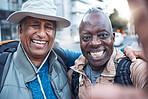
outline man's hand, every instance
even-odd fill
[[[141,50],[137,50],[132,48],[128,46],[124,48],[124,52],[127,57],[129,57],[132,62],[135,62],[136,60],[136,58],[140,58],[144,60],[145,60],[144,52]]]

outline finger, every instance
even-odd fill
[[[136,57],[134,53],[133,55],[133,51],[132,53],[126,55],[128,58],[129,56],[129,58],[132,62],[136,62]]]
[[[130,58],[131,61],[134,62],[136,61],[136,57],[138,57],[134,54],[134,50],[130,47],[129,46],[125,48],[124,51],[125,55]]]
[[[125,54],[128,58],[129,56],[129,59],[133,62],[137,61],[136,60],[136,55],[131,51],[126,51]]]
[[[136,58],[135,57],[130,60],[134,63],[135,61],[136,63]]]
[[[136,51],[134,54],[139,58],[144,59],[142,60],[146,60],[145,56],[143,51]]]

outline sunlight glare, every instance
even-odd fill
[[[113,11],[114,8],[119,11],[119,16],[123,17],[124,18],[129,20],[130,18],[130,14],[131,16],[130,12],[127,0],[107,0],[108,10],[110,14],[114,12]],[[111,13],[111,11],[112,11],[112,12]]]

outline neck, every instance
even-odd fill
[[[94,71],[98,72],[102,70],[106,67],[106,65],[100,66],[93,66],[90,64],[91,69]]]
[[[29,58],[32,63],[36,66],[37,66],[41,65],[44,60],[45,59],[37,59]]]
[[[27,55],[27,54],[24,49],[22,46],[22,48],[23,50],[26,55],[35,66],[38,66],[42,64],[44,60],[46,60],[49,55],[50,51],[45,55],[39,56],[32,56],[34,57]]]
[[[49,53],[47,53],[47,55],[43,57],[37,57],[39,58],[34,57],[30,57],[28,56],[31,62],[36,66],[37,66],[41,65],[44,61],[46,61],[49,55]]]

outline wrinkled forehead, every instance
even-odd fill
[[[87,13],[83,18],[80,25],[80,28],[85,27],[87,25],[89,25],[93,27],[94,26],[100,26],[101,29],[101,27],[105,29],[106,29],[111,32],[112,32],[112,28],[110,20],[108,17],[108,15],[107,17],[104,13],[100,12],[95,12],[97,13],[93,12],[91,13]]]

